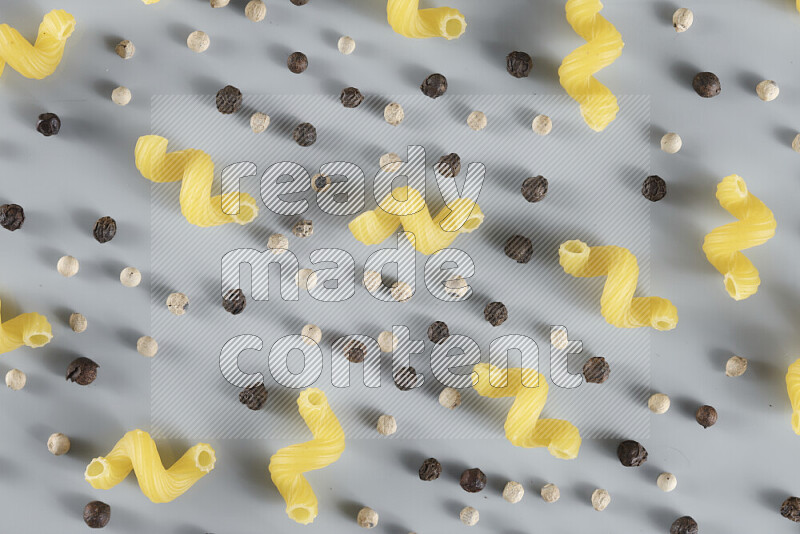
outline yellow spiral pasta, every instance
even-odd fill
[[[482,362],[473,368],[474,373],[472,377],[474,389],[479,395],[490,398],[514,397],[514,401],[508,413],[504,427],[507,439],[515,446],[527,448],[547,447],[551,455],[563,459],[573,459],[577,457],[582,442],[578,429],[568,421],[555,419],[538,419],[546,403],[548,392],[547,380],[535,370],[526,368],[503,369]]]
[[[234,222],[243,225],[252,221],[258,215],[258,208],[255,198],[245,193],[234,192],[211,197],[214,175],[214,165],[209,155],[200,150],[190,149],[167,153],[168,139],[154,135],[147,135],[139,138],[135,148],[135,163],[137,168],[145,178],[157,183],[182,181],[180,195],[181,211],[188,222],[199,227],[210,227]],[[231,215],[224,211],[235,211],[238,203],[239,214]]]
[[[49,343],[53,337],[51,326],[45,316],[35,313],[25,313],[4,322],[0,319],[0,354],[7,353],[24,345],[33,348],[39,348]]]
[[[53,10],[45,15],[39,27],[36,42],[32,45],[15,29],[6,24],[0,25],[0,75],[2,75],[6,63],[26,78],[42,79],[52,74],[59,65],[63,55],[66,41],[74,31],[76,21],[72,15],[63,10]]]
[[[154,503],[170,502],[184,493],[201,478],[214,469],[216,460],[214,449],[209,444],[200,443],[192,447],[168,469],[164,468],[154,441],[147,432],[137,429],[126,433],[123,437],[106,456],[93,459],[85,471],[85,479],[96,489],[111,489],[127,477],[131,470],[135,472],[141,491]]]
[[[776,222],[772,212],[757,198],[749,192],[743,179],[737,175],[726,176],[718,185],[716,197],[723,208],[739,220],[717,228],[704,237],[703,250],[709,262],[723,275],[725,288],[730,296],[736,300],[743,300],[756,293],[760,284],[759,272],[746,256],[739,251],[763,244],[775,235]]]
[[[633,297],[638,281],[639,270],[636,258],[631,252],[624,248],[616,246],[600,246],[590,247],[580,240],[571,240],[561,244],[559,250],[560,264],[566,273],[576,277],[607,277],[601,299],[601,313],[608,323],[619,328],[633,328],[649,326],[661,331],[674,329],[678,322],[677,308],[668,300],[660,297]]]
[[[464,33],[467,24],[464,17],[457,9],[446,7],[419,9],[419,0],[388,0],[387,7],[387,19],[394,31],[406,37],[415,38],[443,37],[449,40],[456,39]]]
[[[421,194],[416,190],[404,185],[395,189],[385,197],[376,209],[359,215],[349,225],[349,229],[357,240],[367,245],[379,244],[389,237],[402,225],[404,231],[412,233],[414,238],[407,236],[422,254],[428,255],[448,247],[460,233],[469,233],[478,228],[483,221],[484,216],[478,205],[469,199],[463,198],[451,203],[452,211],[445,206],[433,219]],[[396,199],[407,199],[402,202]]]
[[[602,131],[614,120],[619,109],[616,98],[607,87],[594,78],[594,74],[613,63],[621,54],[624,44],[620,34],[612,24],[598,13],[604,7],[599,0],[568,0],[566,4],[566,18],[576,33],[588,42],[565,57],[558,71],[561,85],[573,99],[579,103],[583,117],[588,126],[596,131]]]
[[[796,435],[800,435],[800,358],[789,366],[786,376],[786,385],[792,409],[791,425]]]
[[[303,474],[310,471],[323,468],[337,461],[345,449],[345,435],[323,392],[316,388],[308,388],[301,393],[297,402],[300,414],[313,436],[313,440],[280,449],[270,458],[269,471],[273,482],[286,502],[286,514],[297,523],[306,524],[313,522],[318,513],[318,501],[311,486]]]

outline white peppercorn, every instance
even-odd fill
[[[141,336],[137,341],[137,351],[143,356],[150,358],[154,357],[157,353],[158,349],[158,344],[155,339],[149,336]]]
[[[292,233],[297,237],[301,238],[305,238],[310,237],[313,233],[313,222],[310,220],[300,220],[294,225],[292,229]]]
[[[132,288],[137,286],[141,283],[142,276],[139,270],[133,267],[126,267],[121,271],[120,276],[120,281],[123,286]]]
[[[219,8],[227,6],[229,4],[230,0],[210,0],[211,7],[214,8]]]
[[[356,47],[356,44],[353,38],[348,36],[343,36],[339,38],[337,45],[339,52],[346,55],[353,53]]]
[[[474,508],[469,506],[462,509],[459,514],[459,518],[463,524],[469,526],[473,526],[477,524],[479,520],[479,512]]]
[[[404,119],[404,111],[402,107],[399,103],[394,102],[387,105],[384,110],[384,118],[386,122],[394,126],[399,125]]]
[[[398,337],[390,331],[382,331],[379,335],[377,340],[380,350],[385,353],[389,353],[394,351],[399,341]]]
[[[559,350],[563,350],[567,348],[569,343],[567,330],[563,328],[558,328],[551,331],[551,345]]]
[[[205,51],[209,48],[210,42],[210,37],[204,31],[196,30],[189,34],[187,41],[187,46],[193,51],[197,53],[201,53]]]
[[[772,80],[764,80],[757,84],[756,88],[756,92],[758,96],[762,101],[769,102],[775,100],[778,96],[780,91],[778,86],[776,82]]]
[[[318,281],[316,273],[311,269],[305,268],[298,271],[295,277],[295,282],[301,290],[311,290],[315,288]]]
[[[184,315],[188,309],[189,303],[188,297],[182,293],[176,292],[170,294],[166,300],[166,304],[170,312],[178,316]]]
[[[114,103],[118,105],[123,106],[127,105],[131,100],[132,96],[131,92],[129,88],[123,86],[119,86],[112,91],[111,98]]]
[[[473,111],[468,115],[467,119],[467,123],[470,128],[475,131],[479,131],[484,129],[487,126],[488,122],[486,115],[480,111]]]
[[[651,396],[648,401],[648,406],[651,411],[656,414],[664,414],[669,410],[670,406],[670,398],[665,394],[660,393],[656,393]]]
[[[303,337],[303,342],[307,345],[311,346],[315,344],[320,344],[322,337],[322,333],[321,329],[317,326],[312,324],[307,324],[302,328],[301,333]]]
[[[800,134],[797,134],[793,140],[791,145],[794,151],[800,153]]]
[[[70,439],[62,433],[54,433],[48,437],[47,446],[50,453],[56,456],[60,456],[69,452],[71,445]]]
[[[388,153],[381,156],[379,160],[379,165],[381,169],[385,172],[395,172],[399,170],[403,162],[402,158],[398,154],[394,153]]]
[[[690,28],[693,23],[693,13],[690,9],[686,8],[680,8],[674,12],[673,17],[673,26],[676,32],[680,33],[684,32]]]
[[[657,481],[657,485],[662,491],[667,492],[671,492],[676,488],[677,484],[677,480],[675,476],[671,473],[663,472],[658,476]]]
[[[560,490],[555,484],[549,483],[542,487],[541,492],[541,496],[543,500],[547,503],[553,503],[559,500],[560,496]]]
[[[378,513],[374,510],[368,507],[365,507],[358,511],[357,522],[360,527],[369,529],[373,528],[378,525],[379,518]]]
[[[330,176],[318,173],[311,177],[311,187],[314,191],[319,193],[327,190],[331,187],[332,181]]]
[[[78,273],[79,269],[79,261],[75,258],[71,256],[63,256],[58,260],[57,265],[57,269],[60,274],[65,277],[71,277]]]
[[[444,282],[444,288],[445,292],[458,298],[463,297],[469,291],[469,287],[465,279],[462,276],[458,275]]]
[[[543,136],[549,134],[552,129],[552,121],[548,116],[539,114],[535,117],[532,122],[532,128],[534,132],[538,134]]]
[[[81,333],[85,331],[88,325],[87,319],[81,314],[76,312],[71,314],[69,318],[69,325],[72,330],[77,333]]]
[[[285,253],[288,249],[288,239],[285,235],[281,234],[271,234],[268,240],[267,247],[273,254],[277,255]]]
[[[502,495],[505,500],[510,503],[516,503],[520,502],[524,495],[524,487],[519,483],[515,481],[508,481],[503,490]]]
[[[607,490],[603,489],[595,489],[591,497],[591,502],[594,509],[598,511],[604,511],[611,502],[611,497]]]
[[[662,137],[661,142],[661,150],[669,154],[674,154],[678,152],[682,147],[682,139],[678,134],[673,132],[669,132]]]
[[[374,271],[364,271],[363,282],[366,289],[371,293],[377,290],[382,284],[382,278],[381,273]]]
[[[413,295],[413,291],[410,285],[404,282],[395,282],[391,287],[390,292],[393,299],[399,302],[405,302],[411,299]]]
[[[27,380],[26,374],[18,369],[12,369],[7,372],[5,378],[5,382],[8,388],[14,391],[22,390],[25,387]]]
[[[130,59],[135,53],[135,47],[133,43],[129,40],[122,40],[116,45],[115,50],[116,54],[124,59]]]
[[[250,126],[252,131],[257,134],[262,133],[268,129],[270,122],[270,117],[266,114],[260,112],[256,112],[251,115],[250,122]]]
[[[377,430],[380,434],[384,436],[388,436],[394,434],[397,430],[397,424],[396,420],[393,416],[389,415],[381,415],[377,421]]]
[[[439,395],[438,401],[441,406],[446,408],[452,410],[460,406],[461,402],[461,395],[460,391],[454,388],[448,387],[442,390]]]
[[[265,18],[267,9],[266,6],[262,0],[250,0],[247,4],[245,8],[245,14],[248,19],[254,22],[260,22]]]
[[[748,360],[739,356],[733,356],[727,360],[725,370],[726,376],[731,377],[735,377],[742,376],[746,372],[748,364]]]

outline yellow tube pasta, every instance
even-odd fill
[[[164,469],[154,441],[146,432],[138,429],[126,433],[123,437],[106,456],[93,459],[85,471],[85,479],[96,489],[109,489],[120,483],[133,470],[137,478],[141,491],[154,503],[170,502],[184,493],[201,478],[214,469],[216,459],[214,450],[209,444],[200,443],[191,448],[168,469]]]
[[[760,284],[758,269],[740,251],[763,244],[775,235],[776,222],[772,212],[757,198],[749,192],[743,179],[737,175],[731,175],[724,178],[717,187],[716,197],[723,208],[739,220],[717,228],[704,237],[703,250],[709,262],[723,275],[725,288],[730,296],[736,300],[743,300],[756,293]]]
[[[72,15],[63,10],[53,10],[45,15],[39,27],[36,42],[32,45],[15,29],[6,24],[0,25],[0,77],[2,74],[6,63],[26,78],[42,79],[52,74],[60,63],[64,52],[66,41],[74,31],[76,21]]]
[[[142,0],[143,3],[147,5],[148,5],[160,2],[160,0]]]
[[[446,7],[419,9],[419,0],[388,0],[387,7],[387,19],[394,31],[406,37],[415,38],[443,37],[449,40],[456,39],[464,33],[467,24],[464,17],[457,9]]]
[[[318,501],[310,484],[303,475],[306,472],[323,468],[338,460],[345,448],[345,435],[323,392],[316,388],[308,388],[301,393],[297,402],[300,414],[313,436],[313,440],[280,449],[270,458],[269,471],[273,482],[286,502],[286,514],[297,523],[306,524],[313,522],[318,513]]]
[[[792,409],[791,425],[796,434],[800,436],[800,358],[789,366],[786,376],[786,385]]]
[[[596,131],[602,131],[614,120],[619,109],[616,98],[607,87],[594,78],[595,73],[612,64],[621,54],[624,44],[620,34],[612,24],[598,13],[604,7],[599,0],[568,0],[566,4],[566,17],[573,30],[586,40],[586,44],[578,48],[565,57],[558,71],[561,85],[573,99],[579,103],[583,117],[588,126]]]
[[[577,457],[582,442],[578,429],[568,421],[555,419],[539,419],[548,395],[548,385],[546,379],[535,370],[526,368],[503,369],[482,362],[473,368],[473,387],[479,395],[490,398],[514,397],[514,401],[508,413],[505,424],[505,433],[508,440],[515,446],[526,448],[547,447],[551,455],[561,459],[573,459]]]
[[[199,227],[209,227],[232,223],[243,225],[252,221],[258,215],[258,208],[255,198],[245,193],[233,192],[211,197],[214,175],[214,165],[209,155],[200,150],[190,149],[167,153],[168,140],[155,134],[139,137],[135,149],[135,163],[137,168],[144,177],[154,182],[159,183],[182,181],[180,195],[181,211],[188,222]],[[238,214],[232,215],[228,213],[236,210],[238,204]]]
[[[53,337],[51,326],[45,316],[35,313],[25,313],[4,322],[0,319],[0,354],[7,353],[24,345],[33,348],[39,348],[49,343]]]
[[[356,239],[366,245],[379,244],[392,235],[401,224],[405,231],[413,234],[409,239],[422,254],[428,255],[448,247],[460,233],[469,233],[478,228],[485,217],[476,202],[465,198],[457,200],[450,205],[452,209],[444,207],[433,219],[423,198],[418,191],[405,185],[395,189],[383,199],[377,208],[356,217],[349,225],[349,229]]]
[[[616,246],[600,246],[590,247],[580,240],[571,240],[561,244],[559,250],[560,264],[566,273],[576,277],[607,277],[601,299],[601,313],[608,323],[619,328],[633,328],[649,326],[661,331],[674,329],[678,322],[677,308],[668,300],[660,297],[633,297],[638,281],[639,270],[636,258],[631,252],[624,248]]]

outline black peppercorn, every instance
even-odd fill
[[[491,302],[484,308],[484,318],[493,326],[499,326],[508,319],[508,310],[502,302]]]
[[[442,472],[442,466],[440,462],[434,458],[429,458],[424,461],[419,469],[419,478],[423,481],[432,481],[438,479]]]
[[[407,391],[413,389],[417,383],[418,377],[417,373],[413,366],[399,368],[393,376],[396,387],[402,391]]]
[[[449,329],[445,322],[439,321],[435,321],[428,327],[427,334],[428,337],[432,342],[437,344],[445,339],[449,336]]]
[[[605,382],[609,377],[610,373],[610,369],[609,365],[604,357],[592,357],[583,365],[583,374],[586,382],[600,384]]]
[[[674,521],[670,528],[670,534],[699,534],[699,528],[697,523],[691,516],[683,516]]]
[[[4,204],[0,206],[0,226],[10,231],[14,231],[21,228],[25,220],[24,210],[19,204]]]
[[[102,528],[106,526],[110,519],[111,510],[109,505],[101,501],[93,501],[84,506],[83,517],[86,524],[91,528]]]
[[[446,77],[438,72],[427,77],[420,86],[421,91],[427,96],[433,99],[437,98],[445,94],[448,86]]]
[[[521,192],[524,198],[529,202],[533,203],[538,202],[545,198],[548,191],[548,180],[540,175],[538,176],[526,178],[521,187]]]
[[[631,440],[627,440],[619,443],[617,450],[617,455],[623,466],[630,467],[638,467],[647,461],[648,454],[645,448],[638,442]]]
[[[245,405],[252,410],[259,410],[263,408],[266,403],[268,392],[263,382],[258,383],[245,388],[239,392],[239,399],[240,403]]]
[[[223,114],[231,114],[239,110],[242,104],[242,94],[240,90],[234,86],[228,85],[218,91],[216,95],[216,106],[219,112]]]
[[[650,201],[655,202],[664,198],[666,194],[666,183],[662,178],[656,175],[652,175],[647,177],[643,183],[642,188],[642,195]]]
[[[530,55],[524,52],[518,51],[513,51],[506,56],[506,67],[509,74],[516,78],[521,78],[528,77],[533,65],[533,61]]]
[[[297,144],[303,147],[307,147],[312,145],[316,142],[317,134],[315,127],[309,123],[301,123],[293,129],[293,138]]]
[[[55,113],[43,113],[38,116],[38,120],[36,128],[38,132],[47,137],[58,134],[60,130],[61,124],[60,118]]]
[[[506,243],[504,249],[505,254],[510,258],[514,260],[518,263],[528,263],[532,257],[533,251],[532,241],[528,238],[520,235],[513,235]]]
[[[85,386],[91,384],[96,378],[99,365],[91,359],[84,357],[79,357],[71,362],[68,366],[66,375],[66,379],[74,383]]]
[[[468,469],[463,472],[460,478],[460,485],[466,492],[475,493],[479,492],[485,488],[487,481],[486,475],[478,468],[471,468],[473,469]]]
[[[304,72],[308,67],[308,59],[306,55],[300,52],[295,52],[290,54],[287,60],[287,64],[288,68],[292,73],[299,74]]]
[[[711,98],[717,96],[721,91],[721,86],[719,78],[714,74],[710,72],[700,72],[693,78],[692,86],[698,95],[704,98]]]
[[[716,410],[711,406],[707,405],[703,405],[697,410],[696,415],[696,419],[699,424],[705,428],[712,426],[717,422],[718,415]]]
[[[105,243],[111,241],[115,236],[117,228],[115,220],[108,215],[97,220],[93,229],[93,237],[100,243]]]
[[[352,340],[344,347],[344,353],[347,360],[353,363],[360,363],[364,361],[366,356],[367,348],[363,342],[356,340]]]
[[[355,108],[359,106],[364,100],[364,96],[357,88],[353,87],[348,87],[343,89],[340,96],[340,100],[345,108]]]
[[[800,522],[800,498],[793,496],[786,499],[782,504],[780,510],[781,515],[786,518],[794,522]]]
[[[461,159],[459,155],[455,153],[451,153],[441,157],[435,165],[434,167],[436,171],[444,177],[449,178],[455,178],[460,173],[461,167]]]
[[[233,315],[237,315],[244,311],[246,304],[246,297],[244,293],[241,289],[232,289],[227,291],[223,297],[222,305],[225,310]]]
[[[302,6],[307,4],[309,0],[290,0],[292,4],[293,4],[296,6]]]

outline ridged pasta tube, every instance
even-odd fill
[[[571,240],[561,244],[559,250],[560,264],[566,273],[576,277],[607,277],[601,298],[601,313],[608,323],[619,328],[633,328],[649,326],[661,331],[674,329],[678,322],[677,308],[668,300],[660,297],[633,297],[638,281],[639,270],[636,257],[627,249],[616,246],[600,246],[590,247],[580,240]]]
[[[49,343],[53,337],[51,326],[46,317],[37,313],[25,313],[4,322],[0,319],[0,354],[7,353],[24,345],[33,348],[39,348]]]
[[[573,459],[577,457],[582,442],[578,429],[568,421],[555,419],[538,419],[546,403],[548,392],[547,380],[535,370],[527,368],[502,369],[486,363],[480,363],[473,368],[473,387],[479,395],[489,398],[497,398],[514,397],[514,401],[508,413],[504,427],[507,439],[515,446],[527,448],[547,447],[551,455],[563,459]]]
[[[32,45],[15,29],[6,24],[0,25],[0,75],[2,75],[6,63],[26,78],[42,79],[52,74],[61,62],[66,42],[74,30],[76,22],[72,15],[63,10],[53,10],[45,15],[39,27],[36,42]]]
[[[474,231],[483,222],[484,216],[477,203],[467,198],[458,199],[450,204],[451,208],[445,207],[432,219],[424,199],[418,191],[406,185],[395,189],[383,199],[377,208],[359,215],[349,225],[349,229],[357,240],[367,245],[379,244],[390,237],[401,224],[404,231],[412,233],[414,237],[407,236],[422,254],[429,255],[448,247],[460,233],[468,233]]]
[[[796,434],[800,436],[800,358],[789,366],[786,376],[786,386],[792,409],[791,425]]]
[[[464,33],[467,24],[464,17],[457,9],[446,7],[419,9],[419,0],[388,0],[387,7],[387,19],[394,31],[406,37],[415,38],[443,37],[449,40],[456,39]]]
[[[182,181],[180,195],[181,211],[188,222],[199,227],[209,227],[232,223],[243,225],[252,221],[258,215],[258,207],[255,199],[247,193],[230,192],[223,195],[211,196],[214,177],[214,165],[209,155],[198,149],[189,149],[167,153],[168,139],[154,135],[147,135],[139,138],[135,148],[135,163],[137,168],[144,177],[154,182],[159,183]],[[239,214],[231,215],[222,210],[234,211],[238,203]]]
[[[270,458],[269,469],[272,480],[286,503],[286,514],[297,523],[306,524],[313,522],[318,513],[318,501],[310,484],[303,475],[307,472],[323,468],[337,461],[345,449],[345,435],[323,392],[316,388],[308,388],[301,393],[297,402],[300,414],[313,436],[313,440],[280,449]]]
[[[216,460],[214,449],[209,444],[200,443],[192,447],[168,469],[164,468],[154,441],[147,432],[137,429],[126,433],[106,456],[93,459],[85,471],[85,478],[95,489],[109,489],[120,483],[133,470],[137,478],[141,491],[154,503],[170,502],[184,493],[201,478],[213,470]]]
[[[568,0],[566,4],[566,17],[573,30],[588,42],[576,49],[564,58],[558,71],[561,84],[568,94],[580,104],[582,116],[589,127],[596,131],[602,131],[614,120],[619,110],[617,99],[607,87],[594,78],[594,74],[613,63],[621,54],[624,44],[620,34],[612,24],[599,14],[604,5],[598,0]]]
[[[760,279],[758,271],[748,258],[740,251],[763,244],[775,235],[776,223],[773,213],[756,197],[749,192],[744,180],[739,175],[731,175],[726,177],[718,184],[716,197],[723,208],[739,220],[717,228],[704,237],[703,250],[709,262],[723,275],[725,288],[730,296],[736,300],[743,300],[756,293],[760,284]]]

